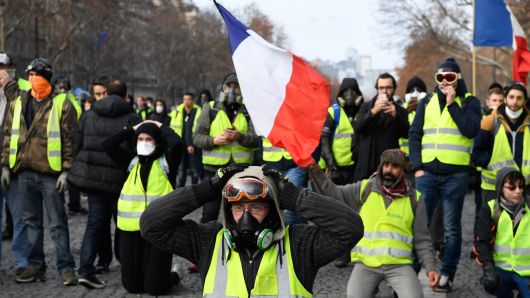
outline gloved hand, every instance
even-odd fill
[[[59,193],[64,193],[65,189],[66,191],[67,183],[67,172],[61,172],[61,173],[57,180],[56,187],[57,188]]]
[[[485,291],[493,295],[495,295],[496,294],[499,283],[499,279],[495,271],[494,265],[491,263],[485,263],[483,267],[483,272],[482,283],[484,287]]]
[[[246,166],[240,165],[231,165],[217,170],[215,175],[211,178],[210,179],[210,184],[215,193],[220,192],[221,192],[223,188],[230,178],[235,174],[242,171],[246,168]]]
[[[288,177],[278,170],[270,167],[265,166],[263,169],[263,174],[271,178],[275,182],[278,193],[280,195],[288,184],[293,184],[289,181]]]
[[[9,189],[10,179],[10,172],[9,168],[3,166],[0,179],[0,183],[2,188],[2,190],[6,191]]]

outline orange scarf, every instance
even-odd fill
[[[32,97],[36,99],[37,101],[41,101],[48,97],[52,90],[52,87],[50,83],[46,79],[41,76],[37,75],[34,75],[29,77],[29,81],[31,84],[32,88],[31,93]]]

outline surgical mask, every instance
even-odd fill
[[[157,114],[158,113],[159,114],[163,112],[164,111],[164,107],[162,106],[156,106],[155,110]]]
[[[153,153],[156,147],[155,144],[141,141],[143,142],[137,142],[137,154],[141,156],[148,156],[152,153]]]
[[[50,83],[43,77],[38,75],[33,75],[29,77],[29,81],[32,87],[31,94],[36,100],[42,100],[46,98],[51,92],[52,91],[52,87]]]
[[[420,92],[416,90],[413,91],[413,92],[405,94],[405,99],[406,103],[408,103],[412,100],[418,100],[418,101],[424,98],[427,94],[424,92]]]
[[[523,108],[521,108],[517,111],[515,112],[511,110],[508,106],[505,106],[505,112],[507,116],[511,119],[518,119],[521,115],[523,111]]]
[[[237,94],[234,89],[227,94],[226,104],[231,105],[235,103],[237,103]]]

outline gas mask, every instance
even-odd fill
[[[239,221],[236,228],[239,235],[239,239],[241,244],[246,247],[251,247],[256,244],[256,240],[259,229],[259,223],[254,216],[251,215],[250,211],[246,210]]]

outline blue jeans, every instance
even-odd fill
[[[57,260],[57,268],[60,273],[75,267],[74,259],[70,251],[68,223],[63,201],[60,197],[56,187],[57,177],[40,173],[30,170],[26,170],[18,175],[19,183],[19,198],[21,205],[21,214],[23,222],[27,229],[27,233],[30,250],[28,256],[29,267],[46,268],[45,258],[43,248],[43,202],[48,215],[49,228],[51,237],[55,243]]]
[[[306,182],[307,174],[306,170],[304,168],[297,167],[291,168],[283,172],[295,186],[300,187],[304,187]],[[284,210],[284,216],[287,224],[291,225],[294,224],[299,224],[306,223],[306,220],[302,218],[294,211],[288,210]]]
[[[185,186],[187,175],[188,168],[192,170],[192,184],[197,184],[202,176],[203,175],[202,170],[202,164],[200,152],[200,149],[196,148],[193,154],[189,154],[186,150],[182,157],[182,160],[177,178],[177,186],[181,187]]]
[[[468,172],[445,175],[436,175],[425,171],[424,175],[416,178],[416,189],[422,193],[430,222],[435,209],[440,201],[443,214],[443,222],[445,245],[444,257],[442,263],[441,274],[447,276],[452,280],[455,275],[461,252],[462,236],[461,218],[464,200],[468,185]]]
[[[21,210],[21,200],[19,199],[18,188],[18,184],[19,180],[17,176],[12,175],[8,191],[5,197],[6,202],[12,216],[13,225],[12,253],[16,268],[28,267],[28,256],[30,252],[30,248],[28,240],[27,228],[22,219]]]
[[[87,192],[88,202],[88,216],[86,228],[81,248],[79,275],[86,276],[95,274],[95,268],[94,264],[97,254],[98,243],[102,241],[102,236],[105,237],[105,230],[109,228],[110,221],[113,216],[116,221],[117,203],[119,194],[99,192]],[[112,241],[108,242],[111,246]]]
[[[524,277],[514,272],[510,272],[502,269],[496,266],[495,271],[499,275],[500,281],[496,295],[498,297],[513,297],[512,290],[518,290],[520,295],[518,297],[526,298],[530,297],[530,277]]]

